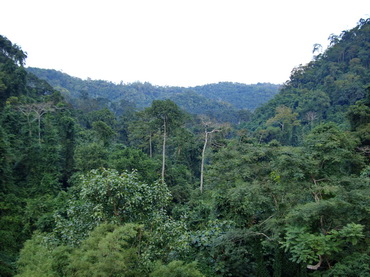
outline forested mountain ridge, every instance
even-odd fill
[[[48,199],[56,195],[71,176],[73,169],[73,161],[71,157],[73,152],[74,124],[70,107],[64,100],[62,96],[47,83],[25,70],[23,65],[27,56],[18,45],[12,43],[6,38],[0,35],[0,176],[0,268],[0,276],[13,276],[15,267],[14,263],[25,240],[30,237],[34,229],[34,219],[42,214],[47,218]],[[29,206],[36,205],[34,209]]]
[[[82,94],[86,94],[93,98],[103,98],[113,102],[119,102],[123,100],[140,109],[150,106],[153,100],[161,100],[168,99],[172,100],[178,105],[189,113],[198,114],[208,114],[213,117],[220,119],[219,113],[222,113],[230,116],[225,121],[233,117],[237,120],[237,110],[248,110],[252,111],[273,97],[278,92],[279,86],[274,84],[262,83],[251,85],[236,83],[226,82],[186,88],[184,87],[174,87],[168,86],[164,87],[151,85],[150,83],[143,83],[137,82],[129,84],[113,84],[115,83],[99,80],[83,80],[55,70],[44,69],[28,67],[26,70],[45,80],[69,99],[79,98]]]
[[[255,112],[253,118],[248,127],[254,130],[259,129],[267,140],[279,137],[278,131],[275,127],[279,128],[279,120],[273,120],[279,118],[279,108],[281,116],[285,112],[296,114],[295,120],[301,126],[292,128],[290,143],[298,143],[300,134],[321,123],[330,121],[335,122],[346,128],[349,126],[347,115],[348,108],[357,101],[365,98],[370,87],[370,27],[369,20],[362,19],[354,29],[344,31],[339,35],[329,35],[330,47],[322,53],[316,52],[319,47],[315,45],[313,53],[315,54],[314,59],[309,63],[293,69],[290,79],[283,85],[279,93],[266,104],[258,108]]]
[[[130,101],[111,102],[107,99],[89,97],[86,90],[72,102],[67,102],[57,90],[23,68],[26,55],[19,47],[0,35],[0,275],[25,277],[36,276],[115,276],[157,277],[172,276],[202,277],[227,276],[278,277],[327,277],[370,276],[370,208],[370,93],[367,88],[369,64],[361,61],[368,59],[368,31],[370,20],[361,20],[351,32],[365,39],[345,44],[347,36],[342,36],[322,55],[323,59],[337,45],[344,45],[359,58],[351,63],[361,64],[355,78],[350,78],[344,82],[348,90],[341,90],[344,76],[351,72],[351,66],[332,64],[333,68],[341,68],[339,75],[334,75],[334,90],[317,92],[316,84],[326,85],[318,72],[302,70],[302,79],[296,80],[295,70],[279,95],[256,111],[252,122],[247,119],[237,126],[222,123],[207,115],[190,115],[169,99],[154,100],[149,106],[138,112]],[[213,89],[211,84],[202,88],[206,97],[212,97]],[[205,97],[194,92],[189,94],[194,103]],[[317,66],[318,56],[308,68],[326,68]],[[317,76],[316,80],[306,76],[307,72]],[[227,118],[221,109],[220,118]],[[337,93],[345,100],[338,101]]]

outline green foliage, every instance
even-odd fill
[[[113,276],[143,276],[143,274],[138,266],[140,264],[139,257],[139,249],[138,248],[143,231],[142,226],[133,224],[126,224],[122,226],[104,224],[97,227],[86,240],[82,243],[80,247],[74,251],[70,257],[70,262],[67,268],[67,276]]]
[[[281,134],[279,138],[281,142],[290,144],[294,144],[293,131],[295,126],[299,126],[300,124],[299,120],[297,119],[298,113],[293,113],[291,109],[290,108],[283,105],[284,106],[277,106],[275,116],[267,120],[266,123],[267,126],[273,125],[277,125],[280,129],[281,130]]]
[[[168,100],[154,100],[152,103],[151,107],[147,109],[148,114],[154,119],[155,123],[163,127],[160,127],[162,128],[168,128],[168,131],[169,130],[178,126],[182,123],[184,118],[184,114],[175,103],[170,100],[166,99]],[[164,126],[161,124],[165,124]]]
[[[151,184],[147,184],[139,181],[136,172],[128,173],[127,171],[120,174],[115,170],[102,168],[98,170],[92,170],[85,175],[81,175],[78,187],[70,192],[69,199],[65,205],[65,211],[61,210],[56,213],[56,226],[54,230],[54,234],[56,239],[72,245],[79,244],[81,240],[87,236],[90,231],[103,222],[112,222],[116,223],[125,222],[148,222],[161,210],[167,206],[170,199],[170,194],[166,185],[158,182]]]
[[[189,231],[186,224],[185,219],[174,220],[162,211],[155,214],[147,224],[147,228],[150,232],[145,243],[145,249],[143,249],[141,257],[149,267],[154,261],[160,260],[167,263],[172,260],[181,259],[187,256],[190,250],[189,245]]]
[[[97,134],[98,138],[102,141],[104,145],[108,145],[109,142],[114,136],[116,134],[112,128],[108,126],[105,122],[101,121],[96,121],[94,122],[93,123],[93,129]]]
[[[332,268],[321,274],[317,276],[330,277],[353,277],[362,276],[366,277],[370,276],[370,259],[369,255],[365,253],[363,254],[357,253],[352,254],[346,257],[340,262],[336,263]]]
[[[106,148],[102,145],[97,143],[86,143],[76,147],[75,159],[76,161],[76,166],[79,170],[83,172],[87,172],[93,169],[97,169],[101,167],[108,167],[108,152]]]
[[[325,256],[329,259],[335,253],[342,251],[344,247],[348,247],[348,243],[355,245],[364,237],[363,231],[364,227],[363,225],[352,223],[350,223],[339,230],[332,230],[324,234],[316,234],[308,233],[305,228],[291,226],[287,228],[285,240],[282,244],[286,251],[289,251],[292,256],[292,260],[299,263],[306,263],[310,264],[318,261],[318,257]]]
[[[81,177],[81,188],[80,195],[82,199],[91,202],[95,207],[96,220],[105,220],[112,216],[125,220],[135,221],[149,216],[151,212],[164,208],[167,204],[170,197],[169,191],[165,185],[157,183],[150,185],[138,181],[136,173],[123,172],[120,176],[117,171],[107,169],[91,170],[87,175]]]
[[[145,276],[146,274],[137,266],[140,264],[139,257],[139,246],[143,233],[142,226],[135,224],[127,224],[120,226],[109,224],[102,224],[95,229],[85,241],[77,248],[73,248],[66,246],[55,246],[51,244],[40,234],[35,234],[31,240],[27,241],[18,261],[19,274],[15,276],[23,277],[30,276]]]
[[[56,276],[52,269],[52,265],[53,261],[52,256],[52,250],[49,249],[46,243],[43,238],[40,234],[35,234],[32,239],[27,241],[24,246],[20,254],[20,257],[18,261],[18,273],[20,273],[15,276],[23,277],[40,276]]]
[[[153,277],[164,277],[168,276],[179,277],[203,277],[204,275],[196,269],[197,264],[195,262],[188,264],[183,263],[185,262],[179,261],[173,261],[167,265],[160,265],[162,264],[157,265],[153,272],[148,276]]]
[[[362,158],[353,151],[356,145],[356,141],[350,133],[341,131],[334,123],[327,123],[317,127],[305,138],[305,144],[311,156],[317,164],[319,171],[316,175],[321,175],[321,177],[327,176],[334,173],[339,174],[349,174],[356,171],[356,170],[362,162]]]
[[[109,167],[113,168],[120,172],[125,171],[131,172],[135,170],[140,180],[151,183],[159,179],[160,166],[157,160],[152,159],[142,152],[141,150],[130,147],[122,147],[122,145],[118,145],[112,152],[109,157]]]

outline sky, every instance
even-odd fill
[[[165,86],[193,86],[226,81],[250,84],[267,82],[281,84],[288,80],[293,68],[312,60],[313,45],[318,42],[326,49],[329,35],[334,34],[338,35],[343,31],[355,27],[360,18],[370,18],[370,0],[364,0],[167,0],[1,0],[0,33],[19,46],[28,54],[25,66],[59,70],[70,75],[84,79],[88,78],[111,81],[115,83],[149,82],[154,85]]]

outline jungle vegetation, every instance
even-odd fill
[[[113,84],[105,81],[81,80],[56,71],[24,67],[27,55],[19,46],[0,35],[0,276],[7,276],[227,276],[323,276],[370,276],[369,235],[370,213],[370,19],[361,19],[355,28],[330,37],[330,47],[322,53],[316,53],[311,62],[293,69],[289,80],[277,89],[277,85],[259,84],[247,87],[262,97],[250,106],[245,106],[250,96],[244,84],[221,83],[192,88],[157,87],[147,83]],[[235,96],[238,92],[243,100],[236,102]]]

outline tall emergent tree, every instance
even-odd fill
[[[208,119],[206,117],[202,117],[201,120],[202,120],[202,124],[204,128],[204,135],[205,133],[204,139],[204,143],[202,151],[201,166],[200,186],[200,191],[202,194],[203,190],[204,174],[204,169],[205,153],[209,138],[210,138],[211,134],[222,131],[221,130],[221,128],[220,128],[213,123]]]
[[[153,101],[152,105],[147,110],[149,114],[153,117],[157,126],[159,126],[162,131],[163,135],[162,154],[162,166],[161,179],[164,183],[165,170],[166,154],[166,139],[169,131],[181,125],[184,119],[184,113],[180,109],[175,103],[168,99],[166,100],[157,100]]]

